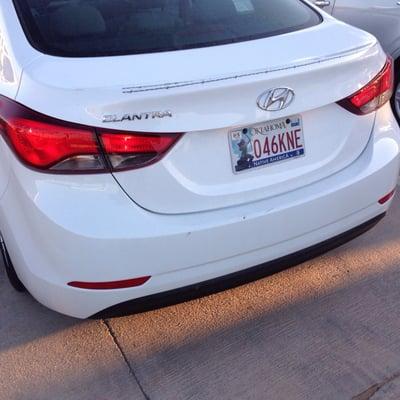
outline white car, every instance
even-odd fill
[[[392,62],[372,35],[342,23],[305,1],[289,0],[1,0],[0,7],[2,62],[0,93],[0,229],[8,276],[18,290],[27,289],[37,300],[53,310],[79,318],[140,310],[198,295],[264,275],[299,262],[346,242],[374,225],[386,213],[393,197],[399,171],[400,131],[388,102],[393,90]]]
[[[396,0],[314,0],[315,4],[320,6],[326,11],[332,13],[335,17],[369,32],[375,35],[379,40],[385,51],[393,57],[395,61],[395,78],[396,96],[393,97],[392,102],[396,117],[400,123],[400,1]]]

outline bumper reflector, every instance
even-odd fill
[[[396,191],[395,189],[393,190],[389,193],[383,197],[378,201],[380,205],[381,204],[382,205],[386,203],[390,200],[391,200],[394,195]]]
[[[87,282],[73,281],[68,283],[69,286],[77,288],[95,290],[107,290],[128,288],[140,286],[146,283],[152,276],[146,276],[132,279],[116,281],[106,282]]]

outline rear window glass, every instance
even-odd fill
[[[146,53],[202,47],[261,38],[299,30],[318,24],[321,20],[321,16],[300,0],[14,0],[22,25],[31,44],[44,53],[61,56],[84,57]]]

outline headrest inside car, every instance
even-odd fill
[[[34,9],[44,9],[48,6],[49,2],[49,0],[32,0],[29,4],[30,7]]]
[[[141,1],[136,1],[133,5],[136,10],[158,9],[160,9],[164,8],[166,4],[166,0],[148,0],[144,1],[140,0]]]
[[[106,30],[106,24],[99,10],[92,6],[80,4],[66,5],[59,8],[50,15],[50,25],[53,32],[56,36],[67,38],[74,38],[84,36],[104,33]]]

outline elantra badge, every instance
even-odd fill
[[[264,92],[259,96],[257,100],[257,104],[259,108],[265,111],[279,111],[288,107],[293,101],[295,97],[295,94],[293,90],[289,88],[275,88]]]
[[[130,121],[140,121],[152,119],[161,119],[167,117],[172,117],[173,115],[171,111],[167,110],[168,111],[157,111],[138,113],[129,113],[120,115],[116,114],[104,115],[102,119],[102,123],[108,123]]]

